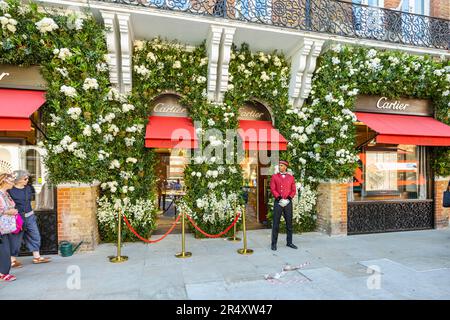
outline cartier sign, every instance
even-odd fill
[[[241,120],[250,120],[267,121],[271,121],[271,116],[266,107],[260,103],[258,102],[246,102],[244,105],[239,108],[239,112],[238,119]]]
[[[179,99],[180,99],[177,95],[173,94],[165,94],[155,99],[152,104],[153,106],[151,116],[162,116],[183,117],[188,117],[188,112],[187,108],[179,103]]]
[[[12,65],[4,65],[0,64],[0,88],[30,89],[39,90],[45,90],[47,86],[46,82],[43,78],[40,72],[40,66],[20,67]]]
[[[404,98],[392,99],[382,96],[359,95],[356,100],[355,105],[355,111],[364,112],[398,114],[411,115],[432,116],[433,114],[433,109],[429,100],[421,99]]]

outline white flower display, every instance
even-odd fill
[[[377,50],[373,49],[370,49],[367,54],[367,58],[372,59],[370,58],[374,58],[377,54]]]
[[[177,61],[174,62],[172,66],[173,69],[180,69],[181,67],[181,62],[177,60]]]
[[[0,17],[0,23],[2,27],[3,30],[7,30],[12,33],[15,33],[17,30],[17,26],[16,28],[17,22],[17,20],[13,19],[10,14],[5,14],[5,15]]]
[[[5,12],[9,9],[9,5],[6,1],[0,0],[0,11]]]
[[[134,144],[136,140],[134,137],[130,137],[132,138],[124,138],[125,143],[127,147],[132,147]]]
[[[137,163],[138,160],[135,158],[130,157],[126,159],[126,162],[129,163],[133,163],[133,164]]]
[[[77,93],[76,89],[70,86],[62,85],[60,89],[60,92],[64,93],[67,97],[71,97],[73,98],[77,97]]]
[[[99,88],[99,86],[97,80],[94,78],[86,78],[84,81],[83,85],[83,89],[87,91],[88,90],[94,89],[95,90]]]
[[[261,74],[260,79],[264,82],[268,81],[269,79],[270,81],[270,78],[266,73],[264,70]]]
[[[208,63],[208,59],[206,56],[204,59],[203,57],[200,61],[200,64],[198,65],[202,66],[207,64]]]
[[[334,57],[332,58],[332,62],[334,65],[338,65],[340,63],[340,59],[336,57]]]
[[[157,57],[156,56],[153,52],[149,52],[147,55],[147,59],[150,61],[155,62],[157,61]]]
[[[59,27],[52,18],[44,18],[39,21],[35,23],[36,26],[39,32],[44,34],[48,32],[51,32],[59,28]]]
[[[208,119],[208,125],[211,127],[215,125],[215,121],[212,119]]]
[[[116,159],[115,159],[111,161],[110,164],[109,168],[112,169],[120,168],[120,162]]]
[[[145,67],[144,65],[139,65],[141,66],[134,66],[134,71],[143,78],[145,79],[146,78],[150,75],[150,70]]]
[[[70,115],[71,118],[75,120],[79,119],[80,116],[82,111],[81,108],[77,107],[73,107],[68,109],[67,114]]]
[[[74,150],[74,152],[73,152],[75,157],[82,159],[86,159],[87,155],[86,157],[86,152],[82,149],[76,149],[78,150]]]
[[[68,72],[66,68],[56,68],[55,70],[59,72],[63,77],[67,78],[68,76]]]
[[[123,104],[122,106],[122,110],[125,114],[126,113],[135,109],[135,106],[131,104]]]
[[[84,129],[83,130],[83,135],[89,137],[92,135],[92,129],[90,125],[86,125]]]

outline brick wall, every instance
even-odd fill
[[[437,178],[436,177],[434,186],[435,190],[435,228],[438,229],[447,228],[449,225],[450,208],[445,208],[442,206],[443,200],[443,192],[447,189],[448,183],[450,176],[449,177]]]
[[[72,185],[59,185],[57,188],[57,204],[58,226],[58,242],[66,240],[74,244],[84,241],[79,250],[84,251],[94,250],[99,241],[99,235],[96,215],[97,209],[97,205],[96,201],[99,191],[98,186],[82,185]]]
[[[437,17],[445,19],[450,19],[450,1],[448,0],[430,0],[430,16]]]
[[[317,223],[317,227],[318,231],[324,232],[330,235],[347,235],[347,190],[348,186],[347,183],[341,183],[332,181],[330,182],[324,182],[320,184],[318,189],[317,210],[318,214]]]

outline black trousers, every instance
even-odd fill
[[[11,266],[11,257],[10,252],[11,250],[8,235],[0,235],[0,273],[3,274],[9,274]]]
[[[276,244],[278,237],[281,215],[283,215],[286,223],[287,239],[287,244],[292,244],[292,215],[293,217],[292,208],[292,202],[290,201],[288,205],[284,207],[280,206],[277,200],[275,200],[274,205],[273,212],[272,235],[272,245]]]

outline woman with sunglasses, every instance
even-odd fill
[[[32,208],[31,202],[34,194],[34,188],[28,184],[29,176],[28,171],[22,170],[13,171],[16,177],[14,187],[8,192],[16,204],[16,208],[21,215],[24,221],[22,232],[16,235],[11,235],[10,240],[12,243],[11,261],[12,267],[18,268],[22,267],[22,263],[17,260],[22,242],[23,239],[28,250],[33,253],[33,263],[37,264],[50,262],[50,259],[40,255],[40,251],[41,239],[37,223],[37,219]]]

